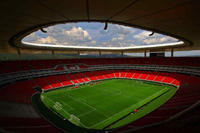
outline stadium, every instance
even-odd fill
[[[78,0],[74,1],[70,0],[23,0],[19,1],[13,0],[6,1],[1,1],[0,44],[0,132],[5,133],[41,133],[45,132],[52,133],[130,133],[135,132],[142,133],[165,132],[169,133],[200,132],[200,127],[200,36],[200,19],[197,14],[200,8],[200,1],[196,0],[120,0]]]

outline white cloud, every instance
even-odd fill
[[[133,28],[125,26],[117,25],[110,25],[112,24],[108,25],[108,29],[107,30],[101,29],[99,33],[104,36],[111,36],[112,37],[118,34],[122,34],[126,36],[127,35],[133,34],[136,30]]]
[[[148,44],[156,44],[169,42],[169,41],[172,39],[168,37],[164,37],[156,36],[158,37],[148,38],[143,40],[143,43]]]
[[[123,34],[119,34],[118,36],[114,37],[110,40],[104,42],[100,45],[107,47],[105,46],[109,47],[107,46],[112,47],[124,47],[135,46],[135,44],[133,42],[135,41],[131,40],[127,40],[125,39],[125,35]]]
[[[50,36],[45,37],[47,38],[41,38],[35,41],[38,43],[49,44],[58,44],[57,40],[54,38]]]
[[[36,35],[35,31],[34,33],[29,34],[28,36],[24,38],[24,41],[33,42],[36,40],[40,39],[41,37]]]
[[[112,40],[113,41],[120,41],[124,40],[124,36],[125,37],[123,34],[119,34],[117,37],[113,37]]]
[[[84,30],[80,27],[74,27],[70,30],[67,30],[62,32],[63,35],[65,35],[73,40],[78,40],[76,39],[81,40],[91,40],[92,38],[91,37],[86,30]]]
[[[97,44],[95,40],[92,40],[92,38],[86,30],[84,30],[80,27],[74,27],[74,26],[70,28],[72,29],[64,29],[60,28],[59,30],[54,27],[47,28],[47,33],[44,35],[47,37],[44,37],[38,36],[34,33],[30,35],[25,39],[28,40],[30,42],[37,43],[41,43],[45,44],[46,43],[50,44],[69,45],[80,45],[84,46]]]
[[[91,43],[92,44],[96,44],[96,41],[92,40]]]
[[[168,40],[166,37],[162,37],[161,39],[160,37],[160,42],[164,42]]]
[[[145,39],[144,38],[143,43],[148,44],[156,43],[157,41],[157,39],[155,38],[151,38],[149,39]]]
[[[139,42],[144,45],[156,44],[165,43],[169,42],[176,41],[176,39],[170,37],[155,33],[151,36],[148,36],[153,32],[148,31],[144,31],[142,32],[141,32],[137,34],[136,34],[132,37],[137,40]]]
[[[133,36],[134,38],[142,40],[143,39],[147,38],[149,35],[150,34],[153,32],[145,31],[143,32],[142,32]]]
[[[48,32],[46,33],[39,31],[31,34],[23,40],[28,42],[37,43],[41,43],[45,44],[45,43],[57,45],[80,46],[95,46],[116,47],[124,47],[140,45],[145,45],[156,44],[160,43],[173,42],[177,40],[163,35],[157,34],[156,33],[151,36],[148,35],[152,33],[153,32],[147,31],[143,31],[139,29],[133,29],[135,28],[125,26],[109,24],[107,30],[103,30],[104,24],[98,24],[95,28],[95,23],[90,29],[89,24],[85,23],[77,24],[79,23],[72,23],[74,24],[69,24],[53,26],[44,29]]]

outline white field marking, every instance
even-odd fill
[[[66,114],[70,116],[71,114],[63,109],[62,109]],[[80,121],[80,125],[81,123],[84,127],[88,128],[90,127],[88,127],[82,123]],[[56,103],[55,102],[47,97],[47,99],[49,99],[52,103]]]
[[[77,102],[81,103],[91,108],[96,110],[97,109],[92,106],[84,102],[82,102],[76,99],[69,95],[66,95],[69,97],[73,100]]]
[[[54,104],[55,102],[51,99],[47,97],[46,98]],[[71,114],[62,109],[66,114],[70,115]]]
[[[62,110],[62,104],[59,103],[61,102],[54,102],[56,103],[52,106],[57,110]]]
[[[69,109],[69,110],[73,110],[75,109],[66,103],[64,102],[61,103],[65,105],[70,108]],[[57,98],[63,98],[61,97],[54,97]],[[48,98],[49,100],[54,101],[52,100]]]
[[[68,95],[69,97],[73,99],[73,100],[78,102],[84,104],[93,109],[93,112],[95,110],[99,113],[103,115],[105,117],[109,117],[107,116],[101,112],[99,111],[94,107],[84,102],[82,102],[73,98],[73,97]]]
[[[86,100],[80,97],[81,98],[77,98],[84,102],[88,102]]]
[[[93,110],[89,111],[85,113],[78,115],[78,117],[84,116],[90,114],[90,113],[95,111],[97,110]]]
[[[148,97],[141,101],[130,106],[117,113],[114,114],[110,117],[100,122],[89,127],[90,128],[92,128],[110,119],[114,116],[128,109],[129,108],[131,108],[135,106],[135,104],[137,104],[141,102],[146,100],[147,99],[152,96],[152,95]],[[158,93],[159,92],[161,91],[158,91],[158,92],[154,94],[154,95]]]
[[[63,104],[68,107],[69,107],[69,111],[73,110],[75,109],[66,103],[61,103]]]
[[[78,122],[86,128],[90,128],[85,125],[80,121]],[[70,116],[72,114],[69,113],[63,109],[62,109],[64,112]]]

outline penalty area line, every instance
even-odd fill
[[[71,114],[62,108],[61,110],[66,114],[69,116],[71,115]],[[86,126],[86,125],[79,121],[80,124],[86,128],[90,128]],[[47,97],[48,100],[54,104],[55,104],[55,102],[49,98]],[[62,114],[61,115],[64,117]],[[79,117],[79,119],[80,119],[80,118]]]

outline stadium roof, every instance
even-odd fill
[[[21,39],[28,34],[41,28],[56,24],[70,22],[89,21],[108,22],[131,26],[137,27],[151,31],[161,33],[175,37],[185,42],[183,49],[185,50],[194,49],[200,49],[200,18],[198,14],[200,7],[200,0],[131,0],[58,0],[19,0],[21,1],[13,0],[7,0],[5,1],[1,1],[0,7],[1,11],[0,32],[1,39],[0,40],[0,52],[7,52],[16,51],[15,44],[17,44],[20,48],[21,44]]]

